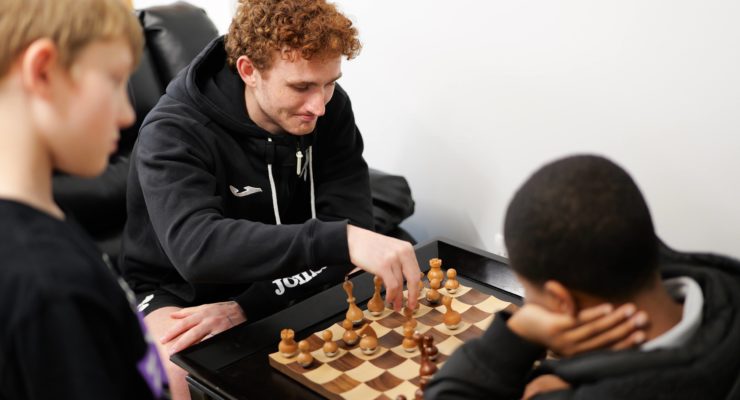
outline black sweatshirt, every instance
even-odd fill
[[[363,143],[346,93],[338,85],[314,132],[300,137],[287,134],[271,134],[249,120],[244,99],[244,84],[236,73],[227,66],[223,38],[218,38],[206,47],[202,53],[170,83],[165,94],[144,120],[133,155],[127,194],[128,219],[124,233],[121,261],[122,271],[139,298],[153,291],[164,291],[178,299],[177,305],[186,306],[236,298],[251,320],[257,315],[268,313],[329,284],[339,282],[350,267],[346,233],[346,222],[371,230],[373,223],[367,164],[362,157]],[[307,162],[309,151],[312,155],[316,219],[311,218],[311,174]],[[277,200],[281,226],[276,224],[273,195]],[[297,152],[301,152],[301,176],[297,175]],[[272,175],[276,189],[272,192],[268,164],[272,164]]]
[[[685,345],[676,348],[647,351],[631,350],[615,352],[601,351],[556,361],[550,360],[543,362],[534,372],[530,368],[543,350],[512,333],[501,316],[497,314],[491,326],[482,337],[465,344],[452,355],[430,383],[425,392],[425,400],[454,399],[520,399],[529,378],[542,374],[554,374],[570,384],[572,389],[547,393],[534,397],[539,400],[552,399],[740,399],[740,262],[714,255],[676,253],[666,250],[663,271],[663,277],[689,276],[698,282],[704,295],[704,305],[701,327]]]
[[[13,201],[0,200],[0,261],[0,377],[0,400],[30,399],[151,399],[161,394],[164,376],[154,344],[142,336],[143,322],[133,311],[133,299],[129,300],[93,242],[77,227],[67,224],[37,210]]]

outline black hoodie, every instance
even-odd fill
[[[740,399],[740,262],[715,255],[679,253],[663,249],[662,271],[664,278],[687,276],[693,279],[700,285],[704,298],[701,326],[688,342],[680,347],[649,351],[632,350],[613,352],[606,351],[589,353],[568,359],[544,361],[532,374],[532,363],[543,353],[544,349],[526,341],[509,330],[503,315],[497,315],[492,324],[482,337],[467,343],[455,352],[429,384],[424,396],[425,400],[454,399],[520,399],[528,381],[539,374],[554,374],[570,384],[571,389],[552,392],[535,396],[537,400],[552,399]]]
[[[236,298],[250,319],[267,314],[327,285],[339,282],[350,267],[346,233],[346,222],[372,230],[373,223],[367,164],[362,157],[363,141],[355,123],[350,100],[338,85],[324,115],[319,118],[314,132],[308,135],[271,134],[251,121],[246,111],[243,82],[227,64],[223,37],[211,42],[170,84],[165,94],[144,120],[132,157],[127,196],[128,217],[122,245],[121,266],[124,276],[140,298],[154,291],[165,292],[177,298],[177,306],[187,306]],[[312,202],[315,206],[316,218],[312,218]]]

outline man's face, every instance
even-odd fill
[[[286,132],[293,135],[305,135],[313,132],[319,117],[325,114],[325,106],[333,95],[336,81],[341,75],[341,56],[331,57],[315,57],[309,61],[297,56],[293,61],[285,59],[276,51],[273,64],[269,69],[262,71],[254,70],[252,80],[247,82],[247,110],[250,117],[257,125],[272,133],[281,133]],[[250,104],[250,90],[253,100]]]
[[[107,165],[109,156],[116,150],[119,137],[119,129],[133,123],[135,116],[127,95],[126,85],[133,61],[130,49],[122,39],[113,41],[95,42],[83,49],[55,90],[56,111],[53,123],[46,136],[51,149],[55,167],[70,174],[85,176],[93,176],[102,172]]]

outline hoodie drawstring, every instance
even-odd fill
[[[276,188],[272,168],[272,163],[268,161],[268,174],[271,190],[273,208],[276,224],[277,225],[281,225],[281,221],[279,212]],[[315,195],[315,187],[313,175],[312,156],[312,146],[309,146],[307,153],[308,153],[308,163],[310,187],[311,214],[313,219],[316,218]],[[268,142],[272,142],[272,138],[268,138]]]
[[[316,219],[315,193],[312,160],[312,144],[308,149],[308,162],[310,186],[310,197],[311,205],[312,219]]]

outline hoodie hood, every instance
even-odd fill
[[[224,42],[224,35],[211,41],[181,74],[186,75],[180,79],[173,79],[166,91],[167,95],[178,101],[191,106],[202,113],[213,122],[220,125],[227,131],[238,132],[267,140],[269,138],[279,144],[295,144],[296,137],[286,133],[280,134],[272,134],[255,124],[248,116],[245,98],[245,85],[237,73],[226,62],[226,54]],[[311,142],[313,137],[313,133],[300,138],[304,143]]]

